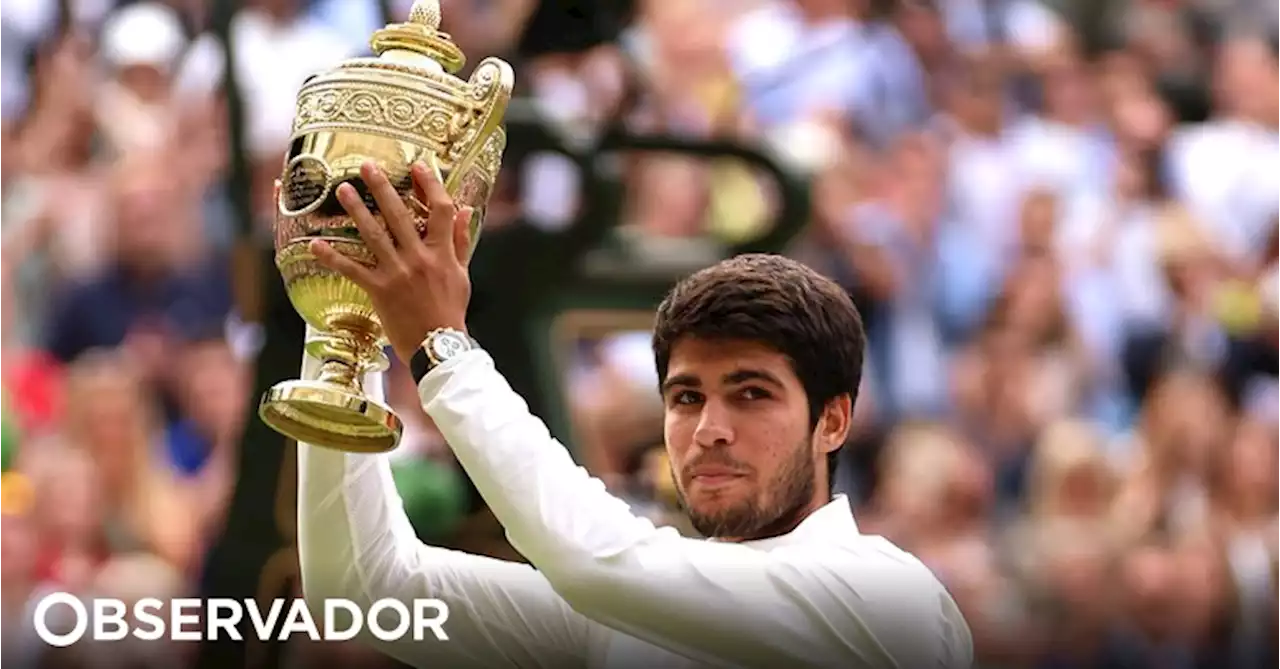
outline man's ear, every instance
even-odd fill
[[[848,393],[837,396],[826,403],[815,430],[823,453],[829,453],[835,451],[845,443],[851,428],[852,416],[852,399]]]

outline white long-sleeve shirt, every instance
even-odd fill
[[[859,534],[847,500],[841,496],[811,515],[788,535],[744,544],[691,539],[639,517],[576,464],[497,371],[488,353],[475,349],[432,370],[419,386],[421,400],[510,538],[533,567],[429,546],[417,540],[395,489],[387,456],[353,454],[299,445],[299,550],[305,596],[312,602],[335,596],[367,606],[377,599],[439,598],[449,604],[448,641],[368,641],[396,659],[420,667],[577,667],[596,669],[695,667],[825,667],[968,668],[972,654],[969,630],[948,593],[922,563],[881,538]],[[303,378],[315,378],[319,362],[307,358]]]

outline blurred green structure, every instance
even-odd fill
[[[568,157],[581,173],[581,207],[574,223],[553,233],[519,222],[485,234],[472,261],[473,301],[468,324],[512,385],[567,445],[573,442],[559,361],[563,340],[555,335],[565,315],[593,311],[632,315],[628,322],[643,321],[677,279],[698,267],[738,253],[780,251],[803,227],[809,212],[807,181],[760,149],[723,142],[700,142],[674,137],[636,136],[617,129],[588,140],[565,133],[524,100],[514,100],[508,115],[508,165],[531,153],[554,152]],[[298,374],[304,335],[304,324],[292,309],[273,263],[273,251],[250,234],[250,178],[245,149],[245,109],[232,62],[235,51],[229,28],[238,0],[217,0],[212,24],[225,46],[232,168],[226,186],[240,226],[236,273],[243,316],[264,326],[266,337],[258,355],[249,420],[241,443],[237,479],[224,530],[207,555],[200,596],[268,599],[293,595],[298,588],[296,546],[296,445],[270,430],[256,417],[256,399],[267,387]],[[772,176],[782,197],[775,219],[759,237],[698,256],[684,265],[667,265],[655,272],[649,258],[616,233],[622,217],[624,194],[619,155],[629,152],[660,152],[710,158],[736,158]],[[418,532],[430,540],[449,531],[467,509],[458,505],[468,481],[429,463],[413,463],[396,467],[396,480]],[[204,669],[283,666],[282,645],[217,641],[203,644],[197,665]]]

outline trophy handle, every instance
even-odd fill
[[[455,157],[445,185],[447,192],[455,193],[464,177],[489,146],[489,137],[500,130],[514,87],[514,72],[510,65],[501,59],[490,57],[478,64],[467,83],[467,95],[477,103],[476,116],[466,125],[463,136],[453,145],[461,148],[460,154]],[[494,158],[495,162],[501,158],[501,148]],[[494,164],[493,175],[495,179],[498,165]]]

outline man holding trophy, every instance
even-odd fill
[[[325,598],[347,598],[365,607],[381,598],[441,598],[449,604],[448,641],[369,641],[388,654],[417,667],[968,667],[972,653],[968,628],[947,592],[921,563],[879,537],[860,535],[846,498],[830,493],[832,456],[845,440],[860,377],[864,344],[859,316],[844,291],[800,264],[772,256],[743,256],[704,270],[681,282],[658,310],[654,347],[664,404],[666,444],[682,502],[704,540],[690,539],[640,518],[579,467],[508,385],[464,323],[470,292],[467,266],[505,142],[500,123],[511,89],[511,69],[495,59],[482,62],[468,82],[454,77],[462,56],[439,28],[435,0],[418,0],[407,23],[390,25],[373,36],[377,59],[357,59],[310,81],[299,94],[298,118],[278,197],[277,264],[309,334],[301,380],[280,383],[262,398],[261,415],[274,429],[299,440],[299,548],[304,594],[319,607]],[[529,566],[423,545],[415,536],[396,492],[386,454],[399,440],[400,422],[366,387],[384,367],[383,342],[412,369],[422,403]]]

